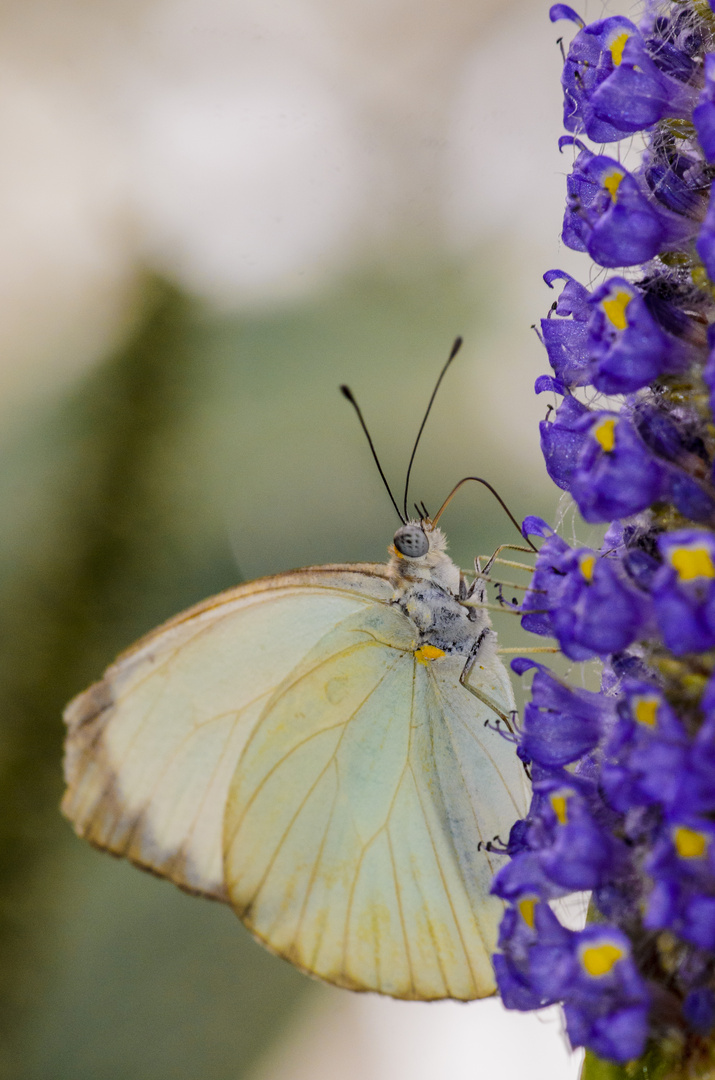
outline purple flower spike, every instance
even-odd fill
[[[602,155],[596,156],[584,148],[575,160],[572,172],[567,181],[567,204],[562,235],[563,242],[575,250],[588,252],[593,259],[604,267],[628,266],[646,262],[661,251],[667,250],[691,237],[696,230],[693,222],[658,206],[643,193],[636,178],[613,159]]]
[[[693,121],[706,161],[711,164],[715,162],[715,52],[705,55],[704,66],[705,85],[697,105],[693,111]]]
[[[645,509],[661,498],[666,488],[667,475],[664,466],[651,454],[628,418],[612,413],[597,413],[579,421],[580,429],[586,436],[576,467],[571,475],[571,492],[584,519],[589,522],[604,522],[633,515]]]
[[[715,536],[703,530],[687,529],[667,534],[660,538],[659,547],[664,563],[654,577],[652,591],[656,618],[667,647],[677,655],[709,649],[715,646]]]
[[[640,24],[618,14],[587,25],[572,7],[556,3],[549,15],[576,24],[563,71],[565,134],[559,147],[575,146],[562,233],[565,244],[619,274],[608,278],[592,266],[589,289],[561,269],[548,271],[544,281],[559,294],[539,328],[552,373],[537,377],[534,392],[560,395],[539,428],[548,475],[574,500],[582,521],[607,525],[601,548],[569,543],[541,518],[526,518],[521,532],[541,539],[532,576],[518,610],[525,630],[557,639],[561,656],[572,662],[601,659],[600,693],[585,690],[526,658],[511,663],[518,674],[536,668],[528,701],[510,733],[534,789],[528,812],[491,851],[506,858],[492,889],[506,904],[494,966],[506,1006],[532,1010],[553,1001],[562,1003],[570,1043],[588,1050],[586,1071],[608,1072],[595,1058],[632,1065],[638,1075],[668,1059],[668,1074],[683,1076],[712,1053],[715,1027],[715,20],[699,0],[647,0]],[[581,933],[565,930],[556,915],[574,892],[590,890],[589,923]],[[621,150],[608,157],[579,141],[580,134],[597,144],[628,138],[627,151],[641,156],[629,172]]]

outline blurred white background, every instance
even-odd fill
[[[123,0],[7,0],[0,8],[0,418],[8,447],[38,424],[143,326],[147,274],[158,275],[200,306],[204,322],[272,325],[317,311],[325,348],[313,371],[287,340],[279,359],[255,353],[256,387],[240,402],[216,390],[213,409],[198,405],[182,437],[207,492],[215,491],[237,561],[247,577],[321,559],[380,558],[393,528],[353,419],[337,402],[336,383],[350,380],[394,471],[401,468],[433,381],[456,333],[464,333],[466,345],[435,412],[420,468],[434,505],[463,471],[482,471],[499,481],[518,512],[547,512],[558,503],[539,456],[537,425],[546,408],[531,391],[546,362],[530,326],[552,303],[540,275],[552,266],[588,273],[559,240],[567,159],[556,150],[561,127],[560,58],[546,0]],[[410,1005],[328,991],[313,997],[251,1075],[260,1080],[368,1080],[565,1079],[578,1073],[556,1016],[507,1016],[498,1004]],[[46,992],[48,1021],[37,1019],[35,1074],[44,1076],[57,1058],[63,982],[57,977]],[[474,504],[460,512],[469,523],[467,557],[473,556]],[[60,1075],[100,1077],[67,1060]],[[284,555],[283,524],[289,516],[294,547]],[[88,869],[90,877],[102,857],[81,849]],[[239,463],[241,512],[233,493]],[[348,458],[360,480],[348,480]]]

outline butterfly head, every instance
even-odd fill
[[[391,566],[398,576],[410,578],[421,577],[431,577],[438,568],[452,567],[453,565],[446,553],[446,538],[440,529],[433,526],[428,519],[409,521],[400,527],[394,535],[392,544],[388,549],[392,557]]]

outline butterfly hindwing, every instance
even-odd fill
[[[501,829],[522,811],[523,777],[512,750],[493,732],[482,731],[487,709],[458,684],[464,657],[445,657],[427,665],[416,658],[415,625],[396,607],[375,606],[351,616],[323,638],[269,699],[241,757],[231,788],[225,823],[225,876],[232,904],[262,942],[300,967],[338,985],[418,999],[483,997],[495,990],[489,955],[494,949],[502,904],[489,894],[491,871],[487,858],[476,849],[479,839],[490,839],[496,818]],[[495,694],[511,697],[506,674],[497,660],[491,663]],[[483,795],[496,801],[494,808],[482,809]]]

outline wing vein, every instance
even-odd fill
[[[435,860],[440,877],[455,924],[475,990],[479,987],[475,974],[456,911],[451,896],[439,857],[437,846],[432,835],[419,786],[413,771],[413,778],[423,817],[434,855]]]
[[[232,845],[251,806],[267,782],[289,757],[308,742],[326,732],[342,727],[346,728],[382,683],[393,670],[395,665],[402,657],[398,656],[391,667],[387,669],[361,702],[357,706],[351,715],[337,723],[321,729],[304,738],[288,750],[285,755],[276,762],[263,777],[252,793],[234,827],[231,836],[226,838],[228,848]],[[372,643],[364,642],[357,646],[352,646],[323,660],[313,668],[304,673],[291,684],[280,689],[279,695],[267,705],[266,709],[271,708],[303,678],[312,675],[323,666],[333,660],[350,654],[357,647],[374,647]],[[266,711],[259,719],[244,749],[245,754],[252,738],[257,732]],[[342,735],[333,753],[337,753],[342,739]]]
[[[409,943],[400,888],[391,835],[390,835],[389,824],[386,830],[386,834],[392,870],[398,910],[410,980],[410,986],[412,994],[416,996],[416,984],[413,963]]]
[[[336,758],[341,744],[350,723],[387,677],[394,669],[394,663],[381,677],[349,717],[340,723],[315,733],[303,740],[303,745],[326,731],[342,727],[341,733],[336,745],[324,767],[302,800],[283,833],[269,861],[265,871],[249,903],[253,905],[261,891],[280,851],[299,815],[318,784]],[[233,846],[236,836],[251,805],[268,780],[298,747],[294,747],[272,767],[252,794],[234,831],[231,838],[227,843],[227,849]]]

